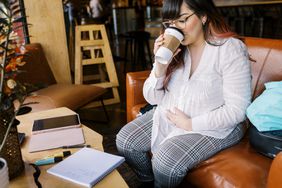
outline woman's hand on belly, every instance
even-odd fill
[[[192,122],[191,120],[185,113],[178,109],[179,108],[174,107],[174,111],[175,113],[171,112],[173,111],[167,110],[167,111],[166,115],[169,121],[170,121],[177,127],[181,129],[183,129],[187,131],[191,131],[192,129]]]

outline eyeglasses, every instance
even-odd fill
[[[170,27],[173,23],[177,28],[182,29],[184,29],[186,26],[186,24],[191,16],[192,16],[196,13],[193,13],[191,14],[186,17],[182,19],[170,20],[162,22],[163,26],[166,28]]]

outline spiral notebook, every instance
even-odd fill
[[[73,182],[87,187],[91,187],[97,183],[101,180],[108,174],[111,172],[125,161],[123,157],[99,151],[94,149],[88,148],[82,148],[82,149],[47,170],[47,172],[54,175]]]

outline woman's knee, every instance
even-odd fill
[[[155,187],[177,187],[183,180],[187,173],[187,170],[182,169],[182,166],[176,165],[175,165],[172,163],[168,163],[162,159],[160,158],[155,158],[153,159],[152,160],[152,166],[154,177],[155,183],[157,186]]]
[[[187,173],[187,168],[184,163],[179,160],[177,156],[179,156],[180,152],[178,154],[175,149],[171,150],[164,146],[165,147],[160,147],[160,149],[154,154],[152,159],[152,163],[154,174],[155,175],[157,179],[165,179],[170,181],[174,181],[176,184],[180,183]]]
[[[123,150],[126,146],[127,148],[130,143],[128,138],[130,135],[128,134],[127,125],[129,124],[126,125],[120,130],[116,136],[116,145],[118,149],[119,149],[123,148]]]
[[[130,122],[122,128],[119,132],[116,137],[116,144],[118,149],[129,150],[142,150],[142,148],[147,148],[150,144],[150,140],[141,128],[135,125],[134,123]]]

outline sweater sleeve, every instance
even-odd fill
[[[233,127],[245,119],[245,112],[250,103],[251,99],[251,76],[250,65],[247,50],[244,44],[240,41],[236,39],[229,39],[222,47],[219,57],[219,66],[220,72],[222,76],[223,82],[223,92],[224,104],[218,108],[211,111],[192,118],[192,130],[196,131],[207,130],[215,130],[228,128]]]
[[[158,78],[155,75],[155,66],[154,66],[149,76],[145,82],[143,88],[143,95],[147,102],[153,105],[158,104],[159,104],[163,97],[164,96],[165,92],[162,88],[163,88],[163,82],[165,78],[165,76]]]

